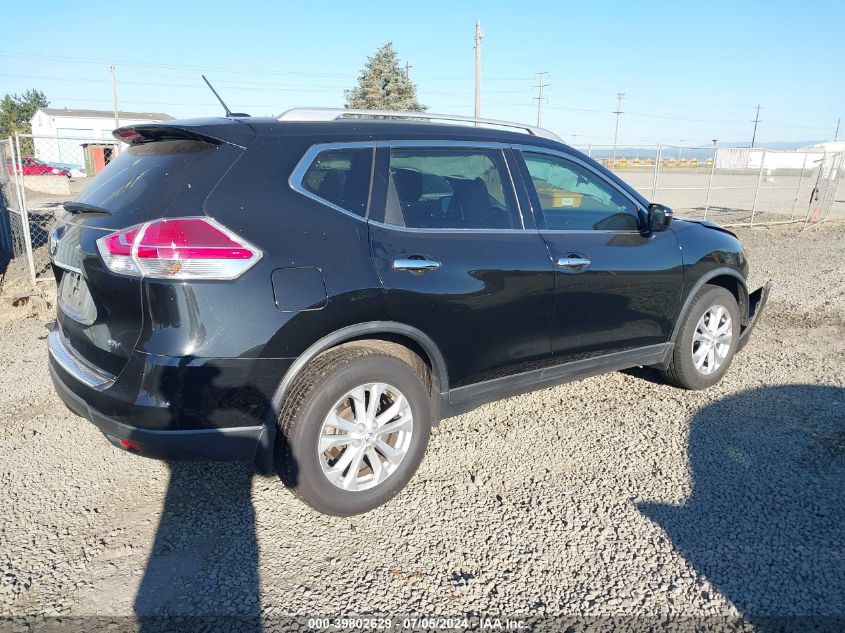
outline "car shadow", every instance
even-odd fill
[[[641,512],[665,531],[680,554],[760,631],[845,630],[845,388],[798,384],[759,388],[728,397],[702,408],[692,420],[688,456],[693,477],[693,493],[684,505],[645,503],[638,505]]]
[[[642,366],[635,367],[621,370],[621,373],[658,385],[666,385],[667,383],[662,377],[659,370],[653,367]]]
[[[241,463],[197,463],[169,462],[170,477],[163,508],[152,549],[134,604],[139,630],[145,633],[179,630],[217,630],[255,632],[262,630],[255,514],[251,501],[252,465]]]

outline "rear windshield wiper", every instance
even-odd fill
[[[69,212],[75,214],[111,215],[113,212],[98,206],[85,203],[71,201],[73,202],[67,202],[63,204],[64,209]]]

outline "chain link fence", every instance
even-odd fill
[[[12,138],[0,139],[0,282],[3,288],[9,288],[26,290],[32,288],[34,274],[29,268],[30,242],[27,223],[21,196],[21,186],[18,175],[16,146]]]
[[[834,214],[845,217],[845,188],[842,184],[843,152],[804,151],[778,151],[761,148],[727,148],[711,146],[683,146],[663,144],[630,146],[596,145],[575,146],[619,175],[651,200],[671,207],[679,217],[711,219],[727,226],[746,226],[827,220]],[[819,215],[814,220],[809,208],[821,190],[826,193]]]
[[[10,244],[9,256],[16,260],[25,258],[30,287],[35,287],[39,281],[52,278],[50,267],[49,236],[64,202],[74,199],[87,185],[120,152],[120,143],[109,139],[36,136],[28,134],[17,136],[0,144],[0,148],[9,184],[11,204],[4,214],[9,221],[8,240]]]

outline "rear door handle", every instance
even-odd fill
[[[557,265],[560,267],[565,268],[573,272],[579,272],[585,270],[592,263],[589,259],[578,257],[560,257],[557,261]]]
[[[441,263],[435,260],[420,258],[400,258],[393,261],[393,269],[398,270],[417,271],[417,272],[433,270],[440,268]]]

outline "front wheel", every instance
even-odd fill
[[[734,295],[723,287],[706,285],[697,293],[685,317],[678,335],[669,368],[662,373],[667,382],[686,389],[697,390],[708,388],[721,380],[731,363],[737,348],[741,325],[739,308]]]
[[[366,512],[388,501],[408,483],[420,464],[426,449],[432,424],[432,412],[427,367],[419,358],[403,348],[387,346],[345,346],[326,351],[308,364],[292,387],[279,418],[279,442],[275,451],[278,470],[284,482],[298,497],[317,510],[330,515],[347,516]]]

